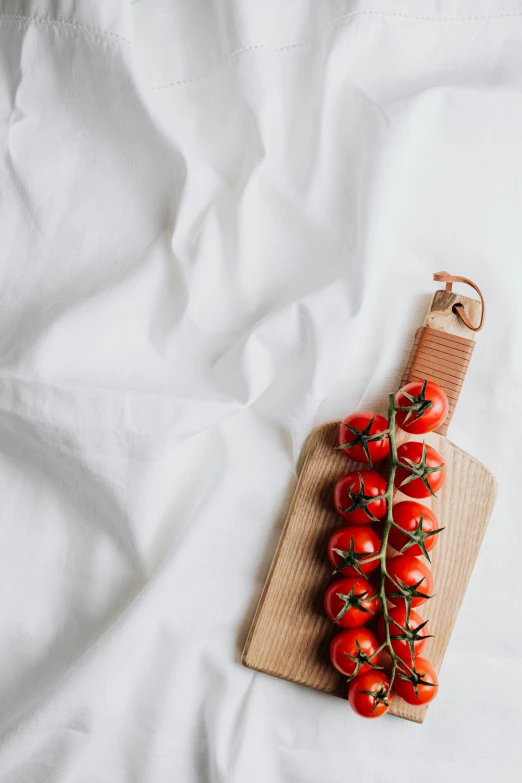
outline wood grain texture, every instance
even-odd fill
[[[323,605],[324,592],[331,579],[331,570],[326,555],[326,543],[334,529],[344,523],[333,510],[332,491],[335,481],[344,473],[358,467],[335,448],[339,422],[322,425],[311,436],[307,455],[298,485],[244,650],[242,661],[247,667],[346,698],[347,692],[346,680],[331,666],[328,653],[329,643],[336,630],[324,614]],[[426,644],[426,655],[439,671],[496,497],[496,481],[484,466],[441,435],[432,433],[424,438],[443,454],[449,476],[438,496],[429,502],[444,529],[432,554],[432,566],[436,596],[418,608],[421,614],[430,620],[430,632],[436,636]],[[395,697],[390,713],[420,723],[425,716],[428,707],[412,707]],[[401,492],[397,492],[395,500],[405,499]],[[403,435],[401,440],[422,438]]]

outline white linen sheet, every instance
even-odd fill
[[[519,780],[521,768],[520,478],[522,339],[522,3],[517,0],[265,0],[45,0],[0,2],[0,697],[0,783],[309,783]],[[396,384],[439,268],[474,279],[484,291],[489,311],[450,430],[450,439],[484,462],[499,478],[500,496],[441,673],[441,692],[422,727],[389,717],[373,722],[359,720],[342,700],[243,669],[240,654],[295,485],[299,452],[311,427],[361,407],[379,407]]]

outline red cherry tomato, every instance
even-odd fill
[[[329,585],[325,593],[324,606],[326,613],[331,620],[342,627],[352,628],[364,625],[373,618],[378,606],[378,601],[373,587],[367,579],[360,577],[346,577],[338,580]]]
[[[334,488],[334,505],[337,512],[342,518],[352,524],[368,524],[383,517],[386,512],[386,501],[383,496],[387,488],[386,482],[379,474],[373,471],[362,471],[347,473],[339,479]],[[378,500],[371,500],[378,497]]]
[[[390,601],[397,606],[404,606],[404,600],[401,596],[394,595],[400,592],[398,586],[411,593],[413,607],[423,604],[431,596],[433,585],[432,575],[428,566],[424,561],[409,554],[402,554],[388,560],[386,566],[388,574],[397,584],[393,584],[390,579],[386,579],[386,594]],[[403,588],[401,582],[406,586]]]
[[[420,705],[429,703],[437,696],[438,690],[438,677],[430,662],[426,659],[421,657],[414,658],[414,669],[417,675],[414,676],[415,684],[409,680],[401,678],[400,674],[411,676],[407,669],[398,667],[393,685],[393,689],[398,696],[410,705]]]
[[[442,456],[434,449],[426,444],[412,441],[402,444],[397,450],[397,455],[400,462],[406,464],[408,468],[399,466],[396,470],[394,483],[396,487],[407,496],[417,498],[424,498],[435,494],[441,487],[445,478],[446,470]]]
[[[380,537],[369,526],[350,526],[337,529],[332,535],[328,543],[327,550],[328,559],[334,568],[334,574],[338,572],[345,576],[361,576],[372,571],[378,567],[379,563],[378,559],[367,561],[368,556],[379,553],[381,545]]]
[[[388,428],[388,420],[383,416],[366,411],[358,411],[346,417],[340,425],[338,437],[339,447],[348,458],[360,462],[372,464],[381,460],[387,456],[390,450],[388,435],[379,436],[380,433],[385,432]]]
[[[410,665],[412,659],[410,647],[407,638],[403,639],[395,639],[392,637],[403,636],[410,636],[414,646],[414,655],[419,654],[425,646],[428,636],[428,630],[424,620],[415,610],[411,609],[408,626],[406,626],[406,610],[405,606],[398,606],[390,609],[388,613],[390,618],[390,630],[391,644],[393,649],[396,654]],[[377,635],[380,643],[385,642],[385,636],[384,619],[380,616],[377,626]]]
[[[363,627],[356,628],[342,631],[333,637],[330,646],[330,656],[333,666],[342,674],[348,677],[358,676],[372,670],[366,661],[375,664],[379,663],[375,654],[379,646],[376,637],[371,631]]]
[[[377,718],[386,713],[389,709],[393,698],[393,694],[386,695],[389,687],[390,681],[387,675],[381,672],[371,671],[355,678],[350,682],[348,690],[348,700],[353,710],[359,715],[366,718]]]
[[[393,505],[392,514],[394,523],[404,530],[412,534],[411,536],[395,527],[390,530],[388,541],[393,548],[400,552],[406,552],[411,555],[418,556],[425,555],[429,560],[428,552],[432,550],[435,545],[440,530],[436,516],[429,508],[415,501],[403,501]]]
[[[435,430],[443,423],[447,416],[449,408],[448,398],[443,388],[434,382],[426,381],[414,381],[401,388],[397,394],[395,399],[397,407],[406,408],[408,410],[399,410],[396,414],[396,421],[398,426],[405,431],[414,434],[424,434]]]

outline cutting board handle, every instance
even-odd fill
[[[432,274],[434,281],[446,283],[445,290],[452,293],[452,284],[459,282],[471,286],[479,295],[481,307],[481,313],[480,320],[477,326],[473,326],[466,314],[464,306],[461,302],[455,303],[452,309],[454,313],[460,317],[466,327],[475,332],[480,331],[483,327],[485,316],[485,302],[482,294],[479,288],[474,282],[467,278],[459,276],[454,276],[444,271]]]
[[[417,330],[413,347],[403,377],[401,385],[414,381],[427,379],[436,382],[445,389],[449,402],[449,412],[445,421],[436,432],[445,436],[460,394],[475,345],[475,333],[481,329],[484,323],[485,305],[480,289],[469,279],[451,275],[446,272],[434,273],[434,280],[444,282],[447,286],[435,293],[423,326]],[[479,293],[480,301],[455,294],[451,289],[454,282],[467,283]],[[478,321],[478,326],[472,325]]]

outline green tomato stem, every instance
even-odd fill
[[[388,610],[386,596],[386,577],[390,578],[393,583],[396,582],[388,576],[386,566],[386,555],[390,528],[395,525],[392,514],[392,505],[394,489],[394,481],[397,467],[402,464],[398,461],[395,426],[395,422],[397,410],[394,394],[390,394],[388,409],[388,434],[390,445],[390,465],[385,496],[386,500],[387,510],[380,551],[378,558],[380,562],[380,587],[378,593],[381,603],[385,634],[385,641],[383,645],[387,650],[392,660],[392,666],[387,697],[391,692],[397,668],[399,662],[413,674],[413,670],[395,652],[392,646],[390,630],[391,621]],[[408,622],[412,599],[407,607],[407,622]]]

